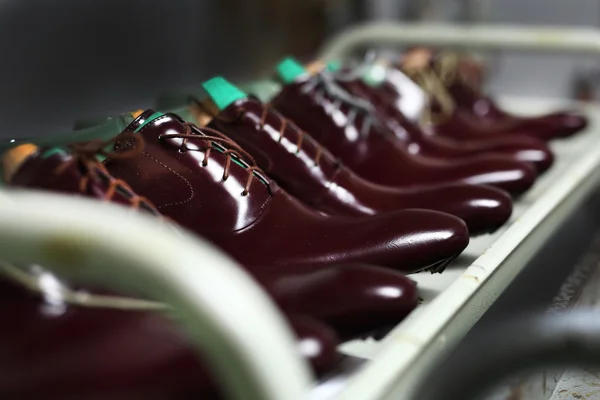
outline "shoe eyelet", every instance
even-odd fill
[[[204,167],[205,167],[209,164],[208,163],[207,161],[203,161],[201,165]]]
[[[241,194],[242,197],[246,197],[249,193],[248,191],[244,190]]]
[[[178,150],[179,153],[183,154],[187,152],[189,150],[185,147],[180,147]]]

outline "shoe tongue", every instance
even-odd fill
[[[284,84],[289,84],[295,82],[297,79],[308,75],[309,73],[300,62],[291,57],[288,57],[279,63],[276,68],[278,76]]]
[[[220,111],[222,111],[237,101],[248,97],[248,95],[240,89],[222,77],[215,77],[203,83],[202,86],[218,109]]]

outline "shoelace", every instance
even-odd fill
[[[459,53],[451,52],[446,52],[439,55],[438,56],[434,64],[433,68],[439,78],[446,87],[448,87],[458,80],[462,84],[467,86],[474,90],[477,90],[477,85],[475,81],[471,80],[467,74],[461,68],[461,62],[463,58]]]
[[[404,72],[430,96],[436,101],[440,108],[439,112],[434,110],[430,107],[426,107],[422,116],[422,122],[426,124],[440,124],[448,120],[454,114],[456,107],[455,102],[442,81],[438,76],[435,71],[429,68],[415,70],[405,69]]]
[[[132,149],[121,153],[109,152],[104,150],[110,145],[115,143],[119,136],[107,141],[99,140],[69,144],[68,147],[71,150],[72,158],[58,166],[53,173],[60,174],[65,172],[69,166],[77,163],[84,174],[79,183],[79,189],[82,194],[87,191],[90,181],[102,181],[107,187],[103,200],[111,201],[117,193],[129,201],[131,207],[135,209],[142,209],[156,216],[162,216],[156,208],[149,200],[136,194],[127,183],[119,179],[114,178],[98,160],[98,156],[103,156],[109,159],[123,159],[128,158],[143,151],[144,143],[142,138],[138,135],[127,135],[136,142]]]
[[[429,107],[424,114],[423,118],[425,123],[439,124],[448,120],[454,113],[456,109],[456,104],[448,88],[457,81],[472,88],[474,85],[460,70],[460,56],[452,52],[449,52],[438,55],[433,66],[419,69],[405,70],[408,76],[412,78],[426,92],[436,100],[440,107],[440,111],[436,112]]]
[[[296,155],[300,152],[305,141],[306,132],[298,127],[289,120],[280,115],[273,110],[270,104],[263,104],[262,107],[261,118],[259,124],[260,129],[264,130],[266,125],[267,119],[270,114],[274,115],[279,119],[280,123],[278,142],[281,142],[285,135],[286,130],[289,126],[293,126],[298,133],[298,138],[296,144]],[[316,153],[313,161],[317,167],[318,166],[324,153],[324,148],[313,140],[311,142],[316,149]],[[339,164],[334,158],[331,162]]]
[[[302,93],[308,93],[314,90],[314,95],[317,99],[324,100],[328,97],[333,100],[333,107],[335,111],[339,111],[342,105],[348,106],[350,110],[347,116],[349,124],[353,124],[360,113],[364,117],[360,132],[363,136],[368,134],[372,126],[376,123],[375,110],[373,106],[368,102],[352,95],[336,83],[336,80],[341,81],[352,80],[357,77],[353,74],[344,75],[340,74],[333,74],[328,71],[323,71],[314,75],[302,88]]]
[[[204,141],[207,145],[202,163],[203,167],[207,165],[212,149],[219,151],[226,156],[226,162],[222,179],[224,181],[228,180],[232,159],[234,158],[246,165],[242,165],[248,173],[242,196],[248,196],[255,174],[266,175],[257,165],[252,156],[245,151],[236,143],[222,133],[214,129],[204,127],[201,129],[192,124],[185,123],[186,131],[183,133],[167,133],[159,135],[159,140],[170,139],[183,139],[179,149],[180,152],[184,153],[188,151],[196,151],[196,149],[188,149],[187,143],[189,139]],[[264,181],[271,192],[271,186],[265,178]],[[214,134],[212,135],[206,135],[205,131]],[[222,149],[217,148],[220,145]]]
[[[340,160],[336,159],[329,153],[318,143],[313,138],[307,138],[307,133],[296,125],[290,120],[284,117],[275,110],[270,103],[263,103],[257,100],[260,104],[261,108],[261,116],[259,122],[259,129],[264,130],[267,123],[267,118],[271,115],[275,116],[280,121],[279,136],[276,141],[281,142],[285,136],[286,130],[289,128],[295,129],[298,134],[298,138],[296,142],[296,155],[300,152],[304,143],[309,142],[316,148],[316,153],[313,160],[316,167],[318,166],[324,154],[329,157],[331,162],[337,169],[341,164]],[[226,123],[235,123],[245,113],[249,111],[245,105],[239,106],[237,115],[232,119],[227,119],[220,115],[213,112],[201,102],[194,98],[189,99],[204,112],[213,118]]]

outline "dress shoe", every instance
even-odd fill
[[[308,132],[322,145],[338,157],[356,173],[373,182],[389,186],[402,187],[453,182],[464,182],[474,184],[488,184],[504,189],[513,194],[521,194],[531,187],[537,177],[533,167],[504,156],[481,155],[465,160],[440,160],[410,154],[399,142],[395,135],[379,122],[370,103],[352,96],[340,87],[326,74],[318,74],[310,76],[302,66],[287,58],[278,68],[282,81],[286,84],[282,90],[271,102],[272,106],[287,118],[293,121],[302,129]]]
[[[0,308],[7,322],[0,333],[0,369],[3,378],[0,382],[0,398],[27,399],[42,398],[65,399],[129,399],[221,398],[206,364],[200,360],[184,336],[165,314],[166,309],[163,304],[116,295],[100,295],[90,290],[72,290],[53,275],[40,269],[29,272],[18,270],[9,275],[4,265],[0,282]],[[324,324],[305,316],[289,316],[288,320],[298,339],[298,347],[318,371],[327,371],[338,361],[336,347],[338,342],[335,333]]]
[[[139,134],[145,141],[144,151],[135,157],[109,158],[104,164],[112,175],[127,181],[136,192],[147,197],[154,202],[162,213],[212,241],[248,268],[292,268],[299,265],[316,264],[326,267],[332,264],[354,262],[386,266],[410,272],[426,269],[440,270],[468,244],[468,233],[463,222],[452,216],[431,211],[399,211],[392,214],[351,219],[325,216],[307,207],[283,191],[262,171],[255,164],[251,157],[236,144],[217,131],[188,124],[173,114],[157,114],[149,110],[134,120],[124,131],[125,139],[129,131]],[[114,148],[118,154],[131,148],[130,141],[118,137]]]
[[[458,107],[483,125],[500,127],[508,132],[515,131],[525,132],[531,136],[546,140],[571,136],[585,129],[589,123],[587,117],[575,111],[559,111],[545,115],[528,117],[513,115],[504,111],[497,106],[493,99],[478,92],[461,80],[455,79],[448,88]]]
[[[305,314],[328,323],[343,337],[364,334],[392,323],[397,323],[417,306],[417,292],[414,282],[400,273],[372,266],[358,265],[338,265],[325,269],[318,265],[303,265],[292,270],[263,272],[257,271],[249,271],[285,313]],[[81,185],[81,168],[92,168],[91,164],[80,166],[72,161],[60,175],[54,173],[61,160],[68,159],[69,155],[64,152],[58,152],[46,158],[36,157],[36,147],[28,146],[23,149],[13,149],[5,159],[15,162],[15,173],[11,175],[11,184],[32,188],[42,189],[61,190],[65,193],[82,195],[106,200],[106,190],[110,185],[100,186],[96,183],[91,183],[95,189],[89,190]],[[115,181],[113,177],[107,176],[106,181]],[[150,203],[148,209],[158,212]],[[131,192],[130,199],[138,195]],[[49,174],[53,180],[43,177]],[[119,200],[113,196],[112,201]]]
[[[531,137],[517,136],[495,137],[485,141],[467,139],[459,141],[446,137],[426,134],[416,122],[411,121],[404,116],[399,106],[404,95],[398,86],[393,83],[398,80],[388,76],[402,73],[392,68],[375,65],[366,67],[366,72],[361,67],[358,71],[346,70],[333,71],[336,82],[350,93],[367,101],[374,105],[374,109],[379,119],[395,134],[406,150],[413,154],[419,154],[436,158],[449,159],[464,159],[481,154],[490,154],[494,153],[507,155],[516,160],[530,163],[535,166],[539,173],[546,171],[552,165],[554,157],[547,145],[542,141]],[[371,80],[366,80],[364,76],[373,68],[384,68],[381,81],[376,83]]]
[[[218,132],[207,128],[201,130],[174,115],[157,113],[150,110],[137,117],[115,141],[115,154],[109,154],[102,166],[112,177],[128,184],[134,192],[146,196],[161,213],[216,244],[250,270],[288,270],[305,265],[319,265],[323,267],[341,263],[364,263],[391,267],[406,272],[414,272],[426,269],[439,272],[468,245],[468,231],[462,220],[447,214],[423,210],[398,211],[387,215],[351,218],[325,216],[305,206],[282,190],[252,163],[252,159],[236,144]],[[89,166],[72,177],[71,187],[87,187],[87,183],[96,180],[91,147],[103,150],[107,144],[92,142],[74,147],[75,157],[66,157],[58,153],[38,157],[51,164],[45,169],[61,174],[60,164]],[[11,182],[19,185],[21,177],[15,175]],[[27,162],[20,173],[27,175]],[[52,180],[52,176],[38,179]]]
[[[12,186],[46,190],[67,194],[76,194],[99,199],[125,205],[156,216],[162,216],[149,200],[136,194],[124,181],[115,178],[104,168],[103,164],[93,159],[84,157],[75,157],[65,150],[58,148],[40,148],[35,144],[25,143],[17,146],[2,154],[2,167],[4,171],[4,182]]]
[[[512,208],[510,197],[500,189],[459,183],[415,188],[392,188],[369,182],[349,170],[326,149],[321,146],[307,133],[300,130],[296,125],[262,103],[254,97],[250,97],[222,78],[216,78],[203,84],[212,99],[202,101],[196,100],[185,113],[191,122],[219,130],[232,139],[253,157],[261,168],[290,194],[314,208],[327,214],[353,216],[374,215],[401,209],[422,208],[446,212],[459,217],[465,221],[472,235],[490,232],[498,228],[509,218]],[[217,107],[217,103],[221,104],[222,111]]]
[[[418,306],[418,291],[414,282],[397,272],[383,268],[359,265],[339,265],[331,268],[293,274],[277,274],[274,279],[271,274],[265,274],[255,277],[258,281],[276,301],[280,308],[289,313],[308,315],[333,327],[343,340],[367,335],[382,328],[396,325]]]
[[[430,132],[444,136],[461,139],[480,140],[512,135],[526,135],[545,140],[570,136],[584,129],[588,123],[587,118],[581,114],[563,111],[536,117],[522,117],[509,114],[500,109],[491,98],[485,96],[471,84],[468,77],[460,70],[458,57],[452,53],[439,53],[423,50],[415,57],[420,60],[416,63],[410,62],[415,53],[408,53],[403,60],[403,69],[433,97],[434,118],[430,127]]]

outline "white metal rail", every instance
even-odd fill
[[[107,284],[122,290],[133,290],[170,305],[193,343],[207,357],[226,391],[234,399],[302,400],[306,398],[310,381],[307,365],[300,359],[291,334],[280,315],[261,289],[231,260],[211,245],[185,232],[177,230],[157,220],[119,206],[87,199],[61,196],[44,193],[13,193],[5,191],[0,193],[0,254],[3,261],[19,264],[36,263],[55,271],[61,276],[83,282]]]
[[[459,46],[467,48],[500,49],[578,53],[585,53],[600,54],[600,31],[592,28],[535,27],[477,24],[459,25],[372,23],[351,28],[328,42],[321,52],[322,59],[330,60],[343,59],[356,50],[371,46],[398,46],[417,45],[448,46]]]

